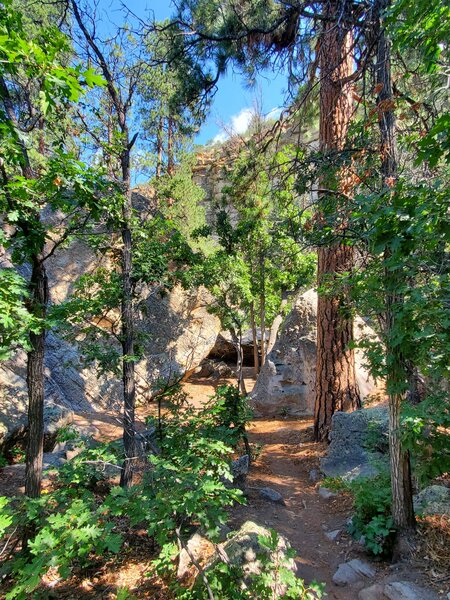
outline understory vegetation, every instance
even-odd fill
[[[73,568],[85,568],[100,557],[121,552],[124,542],[124,532],[142,527],[157,546],[153,567],[166,581],[177,598],[204,598],[207,591],[201,577],[192,592],[179,584],[176,575],[177,558],[189,533],[198,529],[213,542],[219,540],[221,531],[228,519],[228,508],[236,502],[246,502],[242,491],[234,486],[231,462],[236,448],[245,435],[245,425],[248,415],[244,400],[235,386],[223,386],[202,410],[176,405],[174,411],[169,411],[153,429],[155,453],[142,453],[141,482],[127,489],[111,484],[123,464],[123,446],[117,443],[103,444],[77,439],[74,430],[65,430],[58,439],[71,442],[80,452],[57,471],[53,490],[37,499],[21,498],[1,499],[0,534],[7,540],[4,551],[13,552],[19,530],[24,528],[32,533],[28,539],[26,552],[3,564],[2,574],[13,578],[14,584],[5,596],[7,600],[27,597],[40,587],[42,578],[51,568],[63,578],[69,577]],[[208,586],[221,598],[272,598],[274,589],[284,585],[287,597],[310,599],[321,598],[321,585],[307,586],[286,566],[296,553],[290,549],[285,553],[279,552],[279,537],[272,529],[269,537],[261,536],[261,572],[245,577],[239,565],[216,561],[205,577]]]
[[[104,0],[0,0],[0,407],[0,470],[24,462],[24,495],[0,497],[0,590],[7,600],[49,595],[48,578],[61,582],[101,561],[128,554],[129,538],[144,538],[150,563],[148,576],[164,596],[188,599],[289,598],[316,600],[325,596],[325,585],[298,578],[292,547],[273,529],[253,535],[254,570],[227,556],[227,526],[233,507],[248,501],[242,483],[259,450],[248,435],[252,400],[246,390],[245,365],[252,364],[254,381],[261,376],[269,394],[286,383],[296,402],[294,414],[314,412],[314,442],[331,442],[334,413],[368,407],[355,355],[359,351],[386,415],[386,434],[367,437],[365,450],[375,457],[377,474],[370,478],[325,480],[327,486],[352,496],[354,514],[348,530],[371,554],[383,559],[409,558],[428,525],[441,546],[434,515],[419,515],[412,496],[431,484],[450,488],[449,316],[450,90],[450,7],[446,0],[340,0],[289,2],[269,0],[180,0],[160,19],[127,1],[107,6]],[[283,104],[268,113],[252,108],[246,132],[222,131],[210,145],[197,144],[219,88],[233,69],[250,85],[279,75],[286,83]],[[215,396],[200,406],[185,393],[184,379],[201,367],[219,336],[236,359],[231,372],[237,385],[216,386]],[[121,421],[122,439],[103,444],[70,425],[48,428],[47,408],[63,409],[108,411]],[[287,350],[307,364],[305,378],[281,360],[276,344],[285,333],[282,323],[301,296],[315,287],[317,298],[308,335],[302,336],[298,324],[286,333],[297,338]],[[69,453],[48,481],[43,452],[57,444]],[[197,533],[211,545],[209,557],[195,558],[188,544]],[[185,578],[178,576],[183,555],[192,569]],[[133,590],[114,589],[117,599],[133,598]],[[137,427],[137,410],[146,414],[146,431]],[[359,316],[366,325],[359,336],[354,331]],[[288,415],[287,400],[276,414]]]

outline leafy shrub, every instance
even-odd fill
[[[350,490],[354,497],[354,505],[355,513],[349,526],[349,533],[357,539],[364,538],[364,544],[367,550],[376,555],[389,555],[392,549],[393,537],[395,530],[391,513],[391,495],[390,478],[388,473],[382,473],[374,478],[360,478],[348,484]]]
[[[120,466],[123,460],[123,449],[118,448],[116,443],[98,444],[93,447],[88,447],[82,440],[78,440],[77,445],[82,448],[81,452],[71,460],[62,465],[59,470],[58,479],[60,483],[66,486],[80,485],[88,489],[93,489],[98,482],[106,479],[110,473],[110,469],[117,469],[118,474],[120,471]]]
[[[436,391],[417,405],[406,404],[403,408],[403,441],[405,448],[411,452],[414,473],[421,485],[425,485],[442,474],[450,471],[450,404],[447,393],[441,391]]]
[[[84,567],[99,556],[118,552],[122,545],[118,516],[122,527],[145,526],[149,534],[159,545],[160,551],[154,565],[158,572],[165,575],[173,572],[181,538],[191,535],[192,527],[200,528],[208,538],[215,540],[228,517],[227,508],[235,502],[244,502],[242,492],[229,485],[232,479],[230,465],[233,448],[242,434],[247,413],[243,400],[235,388],[225,387],[218,390],[217,398],[199,411],[194,409],[176,410],[172,416],[161,420],[160,454],[149,458],[149,467],[140,484],[128,489],[114,487],[103,498],[89,490],[105,475],[102,466],[121,464],[121,451],[113,444],[100,444],[94,448],[85,446],[79,455],[60,468],[56,489],[38,499],[23,498],[12,500],[0,497],[0,537],[19,535],[23,527],[35,533],[30,536],[26,551],[18,553],[4,565],[1,574],[10,577],[12,584],[6,600],[21,600],[34,592],[49,568],[56,568],[62,578],[67,578],[74,566]],[[278,535],[272,531],[269,537],[260,539],[261,546],[266,550],[261,557],[262,573],[254,577],[249,587],[238,591],[242,575],[241,571],[222,563],[211,572],[211,584],[221,599],[254,598],[272,598],[274,586],[284,585],[287,597],[314,600],[322,597],[321,586],[314,584],[308,587],[288,569],[285,560],[278,552]],[[187,590],[176,584],[173,590],[179,598],[204,598],[205,590]],[[60,432],[61,439],[76,440],[73,431]],[[127,598],[128,590],[120,590],[120,597]],[[286,560],[293,557],[290,550]]]
[[[291,548],[280,550],[280,539],[278,533],[272,528],[267,536],[258,536],[258,540],[261,550],[257,557],[260,567],[259,573],[244,573],[241,567],[235,564],[228,564],[220,562],[205,573],[209,586],[215,597],[221,600],[270,600],[281,596],[298,600],[319,600],[324,597],[324,585],[313,582],[307,586],[302,579],[297,577],[290,567],[290,561],[296,556],[296,552]],[[203,580],[199,577],[198,582],[192,590],[183,590],[178,588],[176,595],[184,600],[199,600],[209,597]]]
[[[57,567],[61,577],[68,577],[74,564],[86,566],[94,555],[102,555],[107,552],[118,552],[121,546],[121,536],[113,531],[114,527],[113,523],[105,519],[104,506],[97,504],[94,495],[82,488],[64,488],[37,499],[23,498],[19,504],[13,507],[13,503],[4,498],[0,499],[0,505],[2,509],[2,518],[0,522],[0,535],[16,531],[23,526],[38,533],[28,541],[27,551],[17,555],[2,568],[2,575],[10,575],[15,583],[9,593],[5,596],[5,600],[24,599],[37,588],[43,575],[52,567]]]

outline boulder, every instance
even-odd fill
[[[25,352],[18,352],[16,364],[11,360],[0,364],[0,447],[14,442],[16,438],[20,437],[24,434],[27,424],[28,392],[27,394]],[[45,391],[46,395],[44,410],[44,426],[46,435],[53,435],[60,429],[70,424],[73,419],[73,412],[55,385],[53,381],[46,379]]]
[[[438,600],[438,595],[432,591],[407,581],[401,581],[399,582],[392,582],[385,585],[383,598],[390,600]]]
[[[376,571],[367,563],[358,559],[354,559],[345,563],[341,563],[338,568],[332,579],[335,584],[339,586],[344,586],[358,582],[367,579],[371,579],[376,576]]]
[[[234,372],[232,368],[226,363],[218,360],[206,359],[197,367],[194,370],[190,375],[191,379],[196,379],[209,378],[214,379],[229,378],[234,377]]]
[[[233,478],[233,486],[243,489],[245,487],[247,475],[248,475],[250,464],[250,460],[249,455],[246,454],[232,461],[231,466],[231,471]]]
[[[202,565],[215,551],[214,545],[207,539],[198,533],[195,533],[188,541],[185,546],[181,551],[179,555],[179,560],[177,572],[177,579],[184,580],[191,575],[195,577],[197,575],[195,567],[192,562],[192,557]]]
[[[282,325],[278,338],[261,371],[251,396],[253,405],[257,415],[268,417],[278,415],[312,415],[314,411],[314,394],[316,365],[317,293],[312,289],[298,296],[290,312]],[[375,384],[364,365],[364,357],[362,351],[356,349],[355,356],[357,381],[363,398],[367,397],[375,388]],[[373,331],[360,317],[355,318],[355,340],[364,336],[376,337]]]
[[[431,485],[423,490],[418,494],[414,496],[414,509],[417,514],[426,515],[437,514],[446,515],[450,515],[450,488],[439,485]]]
[[[139,327],[145,337],[144,358],[135,365],[137,402],[146,402],[153,396],[155,384],[161,379],[175,379],[199,365],[208,356],[220,330],[220,323],[217,317],[208,313],[207,306],[211,299],[205,289],[188,292],[176,287],[170,294],[148,292],[141,298]],[[120,378],[109,375],[100,375],[94,366],[86,365],[81,352],[76,346],[62,339],[53,332],[49,332],[46,337],[45,372],[45,401],[47,407],[58,406],[68,411],[83,412],[101,411],[106,408],[120,411],[122,404],[122,384]],[[0,364],[0,447],[24,431],[27,423],[26,354],[22,350],[9,360]]]
[[[261,555],[266,555],[271,562],[281,563],[295,574],[296,570],[295,562],[292,558],[288,558],[286,553],[289,548],[289,544],[283,536],[279,535],[278,549],[273,554],[269,554],[268,550],[262,546],[259,540],[260,536],[270,537],[270,532],[265,528],[251,521],[246,521],[237,532],[228,539],[225,543],[218,546],[218,550],[208,562],[205,568],[206,573],[222,561],[225,560],[232,565],[241,569],[244,584],[251,587],[251,582],[252,576],[259,575],[263,572],[263,564],[261,560]],[[274,597],[281,597],[286,589],[281,583],[277,583],[274,592]]]
[[[285,505],[285,502],[281,494],[277,491],[269,487],[264,487],[259,490],[259,492],[260,496],[264,499],[271,502],[278,504]]]
[[[322,472],[328,477],[341,477],[349,481],[359,477],[371,477],[377,475],[379,471],[376,464],[386,460],[385,450],[387,452],[388,416],[386,408],[362,409],[351,413],[337,412],[332,417],[331,443],[328,448],[326,457],[321,458],[320,465]]]

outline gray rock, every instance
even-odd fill
[[[73,421],[73,411],[64,406],[59,405],[52,402],[46,402],[44,408],[44,412],[45,434],[54,434],[64,427],[70,425]]]
[[[205,557],[206,558],[214,552],[214,547],[212,543],[204,537],[198,533],[195,533],[188,541],[186,544],[187,549],[183,548],[180,553],[179,558],[179,562],[177,572],[177,578],[181,580],[185,578],[190,572],[193,567],[191,557],[192,555],[196,561],[204,562]]]
[[[414,497],[414,509],[416,513],[424,515],[437,514],[441,514],[450,515],[450,488],[438,485],[433,485],[426,488]]]
[[[147,456],[150,453],[157,455],[161,454],[160,453],[160,449],[158,445],[157,438],[157,434],[156,427],[152,427],[144,431],[136,433],[136,451],[138,456],[143,457]]]
[[[339,529],[328,532],[326,532],[325,535],[329,541],[337,541],[341,536],[342,532],[343,531]]]
[[[260,536],[269,537],[270,533],[267,529],[250,521],[246,521],[241,528],[223,544],[219,545],[218,553],[210,560],[205,568],[206,573],[224,559],[219,555],[226,556],[227,561],[233,565],[242,568],[244,582],[251,587],[251,579],[253,575],[259,575],[263,570],[263,563],[261,560],[261,555],[268,555],[267,549],[262,546],[259,541]],[[279,535],[279,541],[277,551],[269,556],[270,560],[278,563],[282,562],[286,568],[295,573],[296,569],[295,560],[287,558],[286,553],[290,545],[283,536]],[[280,597],[284,594],[285,588],[282,584],[277,583],[274,590],[276,597]]]
[[[376,575],[376,571],[368,564],[358,559],[354,559],[350,561],[339,565],[337,570],[332,579],[335,584],[339,586],[344,586],[350,584],[352,584],[365,579],[371,579]]]
[[[207,311],[212,298],[204,288],[186,291],[176,286],[169,294],[152,288],[141,288],[137,306],[137,326],[144,335],[143,359],[136,364],[136,401],[141,402],[150,400],[159,379],[169,380],[192,371],[206,358],[213,347],[221,328],[219,319]],[[64,340],[53,332],[48,332],[46,339],[45,368],[45,392],[46,410],[49,415],[49,434],[61,427],[62,409],[67,411],[65,419],[73,411],[92,411],[119,407],[122,403],[122,385],[119,378],[99,375],[95,367],[87,364],[80,349]],[[0,365],[0,446],[7,443],[12,438],[23,433],[27,423],[26,354],[22,351]],[[100,258],[85,244],[76,240],[69,248],[62,250],[49,259],[47,270],[49,277],[51,301],[56,304],[65,300],[70,293],[78,276],[88,271],[100,262]],[[53,412],[56,406],[61,408],[55,420]],[[105,320],[105,329],[111,324]],[[4,257],[0,257],[7,267]],[[115,343],[111,337],[111,346]]]
[[[318,492],[320,497],[326,500],[336,497],[338,495],[334,492],[325,487],[319,487]]]
[[[52,452],[48,453],[43,453],[43,470],[52,470],[57,469],[63,465],[66,461],[66,452]]]
[[[249,471],[250,461],[248,455],[243,455],[237,459],[232,461],[231,466],[231,470],[233,478],[233,484],[238,487],[242,487],[245,486],[246,478]]]
[[[280,504],[285,505],[285,502],[281,494],[277,491],[269,487],[264,487],[259,490],[259,492],[260,496],[266,500],[270,501],[271,502]]]
[[[316,483],[320,478],[320,474],[318,470],[316,469],[312,469],[309,474],[309,479],[314,483]]]
[[[261,371],[251,396],[256,414],[267,417],[277,415],[312,415],[314,410],[314,395],[316,363],[317,293],[312,289],[298,296],[290,312],[285,319],[275,343]],[[357,378],[362,397],[366,397],[374,388],[374,383],[364,366],[362,351],[356,350],[355,355]],[[359,318],[355,319],[355,339],[360,339],[362,335],[375,336],[373,331]]]
[[[386,584],[384,590],[384,596],[389,600],[438,600],[438,595],[428,589],[419,586],[411,582],[405,581],[398,582],[394,582]]]
[[[191,375],[191,378],[198,379],[207,378],[216,379],[233,377],[234,373],[233,369],[226,363],[220,360],[206,359],[195,369]],[[215,351],[213,349],[210,354]]]
[[[66,458],[67,460],[71,460],[80,454],[83,450],[83,448],[81,447],[75,447],[72,449],[70,449],[66,451]]]
[[[373,477],[379,473],[379,465],[387,461],[387,457],[380,452],[372,452],[374,447],[370,442],[375,441],[380,449],[384,448],[384,442],[380,444],[379,440],[387,440],[388,420],[387,410],[383,408],[374,408],[355,411],[351,413],[337,412],[333,415],[331,437],[331,442],[328,448],[327,455],[320,460],[320,466],[323,473],[330,477],[341,477],[349,482],[358,477]]]
[[[360,591],[358,595],[358,600],[386,600],[386,597],[384,595],[384,584],[375,584],[371,586]]]

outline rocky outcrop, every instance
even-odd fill
[[[312,289],[298,296],[280,331],[278,338],[261,371],[252,394],[252,401],[256,414],[263,416],[286,415],[311,415],[314,411],[314,394],[316,363],[316,345],[317,293]],[[364,365],[364,359],[362,351],[356,349],[355,354],[357,380],[363,399],[373,391],[375,384]],[[359,339],[364,335],[375,336],[373,330],[358,316],[355,320],[355,339]]]
[[[156,381],[178,378],[197,367],[208,355],[215,343],[220,330],[220,320],[206,310],[212,299],[205,289],[187,291],[178,286],[169,292],[155,287],[144,287],[140,292],[136,313],[136,323],[144,358],[136,364],[137,403],[150,400]],[[87,411],[108,408],[120,409],[122,398],[122,386],[119,378],[111,374],[101,375],[95,367],[86,364],[79,348],[69,343],[53,332],[49,332],[46,337],[45,376],[45,389],[46,405],[60,407],[70,411]],[[18,352],[10,361],[0,363],[0,446],[25,429],[27,417],[26,356],[24,352]],[[81,275],[95,271],[97,266],[109,267],[109,259],[96,253],[85,243],[76,240],[67,248],[58,250],[47,262],[51,304],[63,303],[73,291],[75,283]],[[12,267],[8,255],[4,253],[0,258],[1,266]],[[117,347],[120,353],[117,340],[111,336],[110,344]],[[110,324],[108,319],[98,325],[107,329]],[[25,266],[20,270],[27,278],[29,269]],[[56,215],[49,215],[49,220],[55,219]],[[134,193],[134,205],[138,201]]]
[[[222,562],[241,572],[242,585],[251,588],[253,578],[260,576],[264,571],[266,562],[272,562],[285,567],[295,573],[296,569],[295,561],[287,556],[290,545],[284,537],[279,534],[277,549],[272,552],[260,542],[261,537],[270,539],[271,531],[251,521],[246,521],[238,531],[229,534],[225,542],[214,547],[208,540],[197,533],[185,545],[180,554],[177,578],[185,580],[190,576],[195,578],[195,585],[199,586],[202,582],[202,578],[192,563],[192,559],[201,564],[207,577],[210,572]],[[286,589],[282,581],[273,580],[273,597],[282,597]]]
[[[388,414],[386,408],[374,408],[355,411],[351,413],[337,412],[332,417],[331,442],[327,451],[327,455],[320,460],[321,471],[328,477],[341,477],[349,481],[358,477],[371,477],[377,475],[379,471],[377,466],[386,460],[388,448]]]
[[[205,289],[188,292],[176,287],[170,294],[148,292],[141,302],[139,329],[144,338],[144,357],[136,366],[137,402],[144,402],[149,400],[159,379],[175,379],[197,367],[208,354],[214,345],[220,329],[220,320],[206,311],[210,298]],[[46,338],[46,368],[45,372],[46,404],[60,406],[73,411],[99,410],[106,408],[120,409],[122,400],[122,388],[120,379],[111,375],[100,375],[95,367],[83,365],[83,357],[77,348],[50,332]],[[26,357],[24,352],[19,352],[10,361],[0,364],[0,445],[25,427],[27,410]],[[64,281],[63,285],[68,291],[70,286]]]
[[[358,600],[439,600],[440,597],[433,591],[409,581],[393,581],[386,584],[382,583],[373,585],[360,591],[358,596]]]
[[[450,488],[440,485],[432,485],[427,487],[414,497],[414,509],[417,514],[424,515],[430,515],[434,514],[445,515],[450,515]]]

